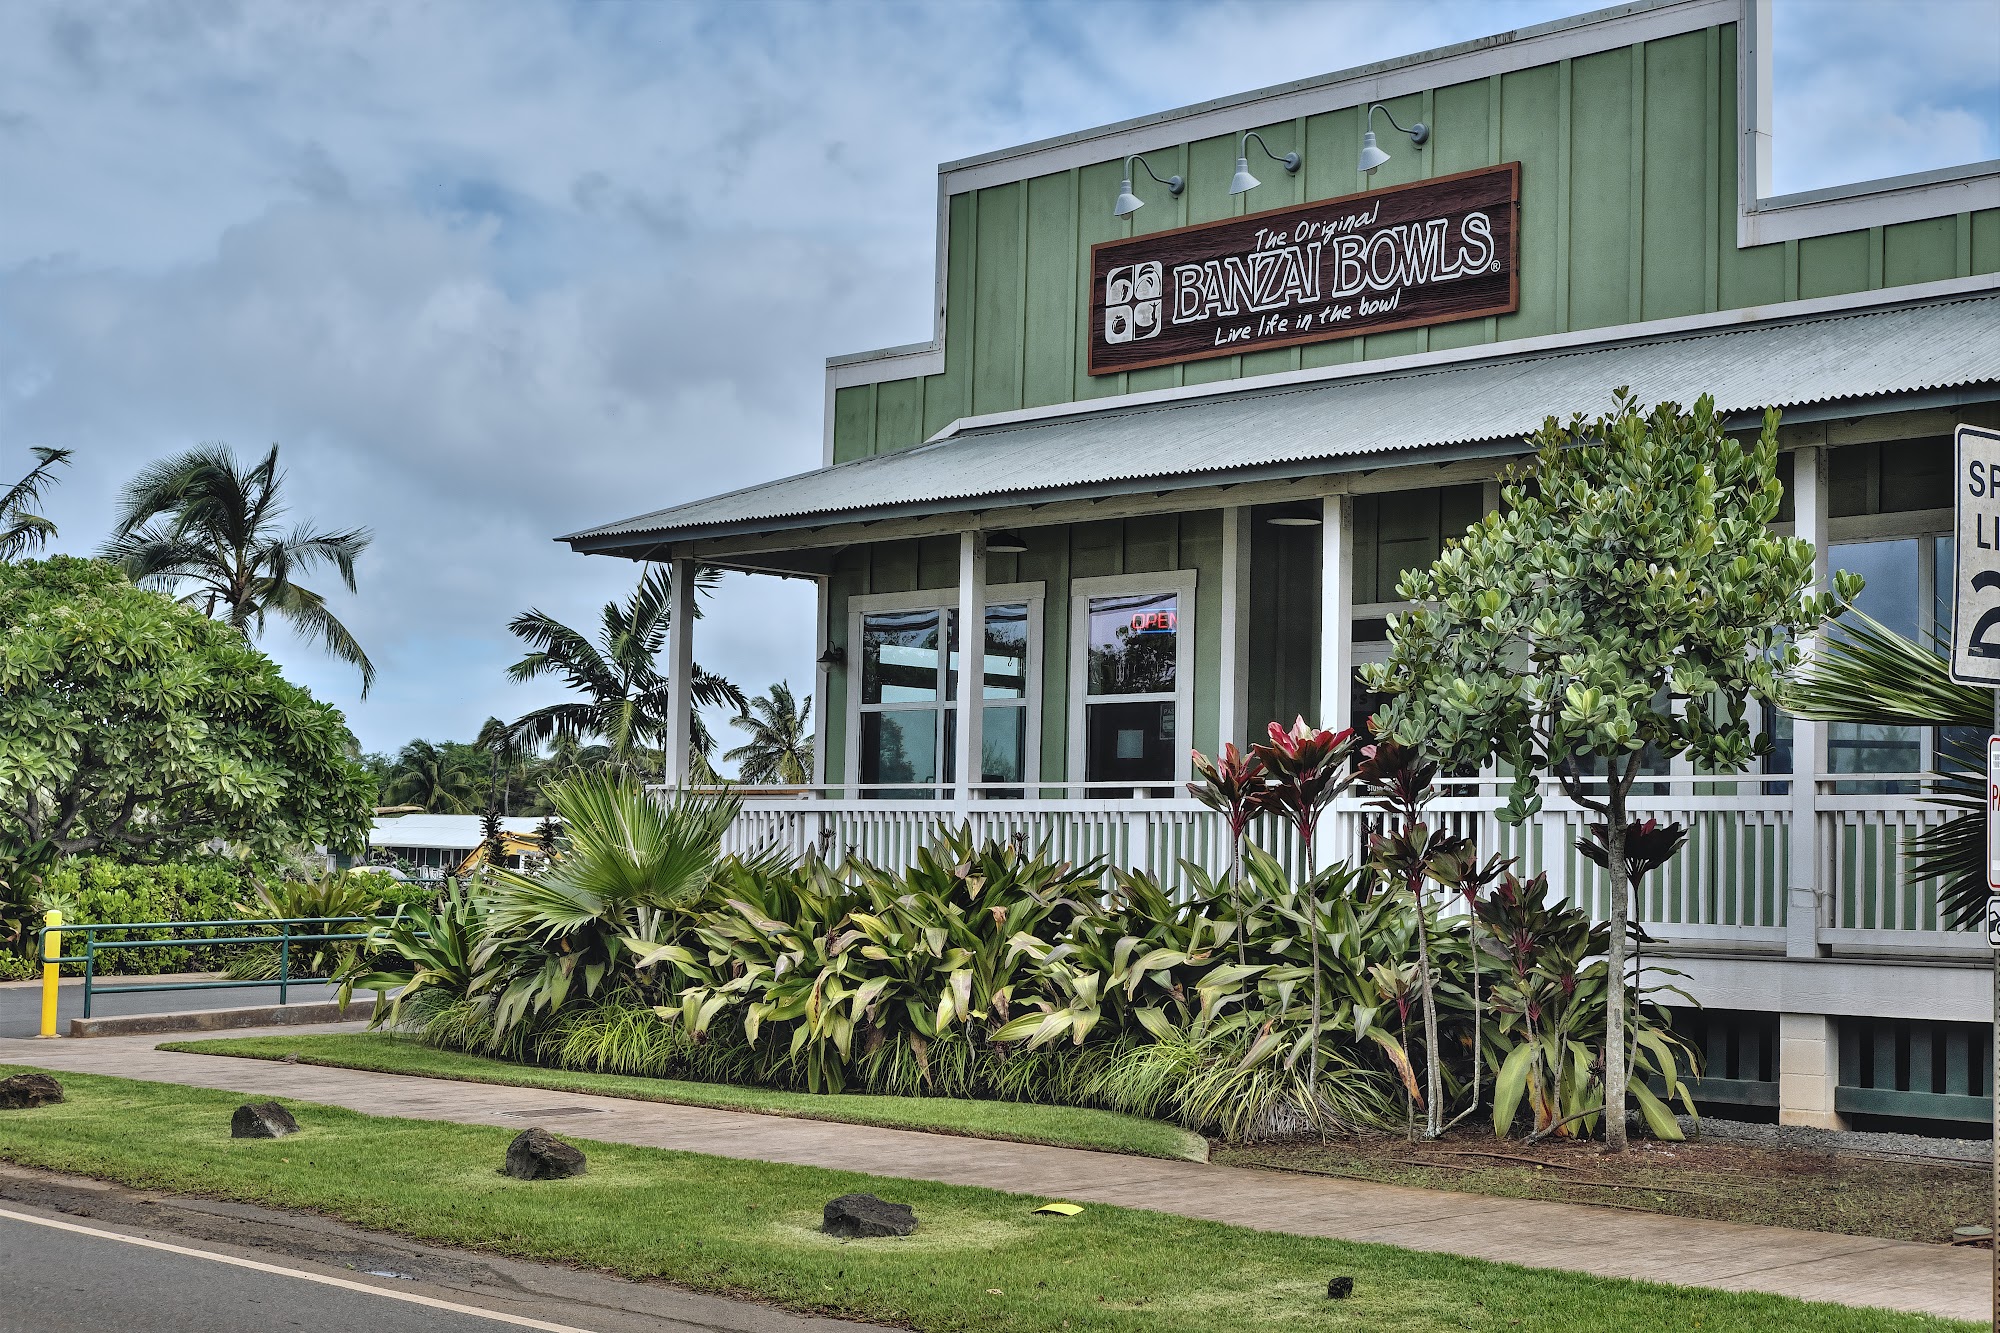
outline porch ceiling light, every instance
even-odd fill
[[[1179,197],[1186,185],[1182,176],[1176,175],[1163,179],[1156,174],[1140,155],[1134,154],[1126,157],[1124,175],[1114,207],[1114,215],[1118,217],[1129,217],[1144,205],[1144,201],[1138,198],[1132,189],[1132,163],[1137,162],[1153,180],[1167,186],[1171,196]]]
[[[1230,195],[1243,194],[1259,185],[1260,181],[1252,175],[1248,167],[1246,141],[1254,138],[1261,148],[1272,160],[1280,163],[1288,174],[1296,174],[1302,163],[1302,156],[1297,150],[1281,156],[1271,150],[1258,132],[1253,130],[1240,133],[1238,144],[1239,149],[1235,173],[1229,188]]]
[[[1271,516],[1267,521],[1271,526],[1290,527],[1313,527],[1322,525],[1322,518],[1309,510],[1295,510]]]
[[[1369,107],[1363,142],[1358,161],[1358,169],[1362,174],[1370,173],[1391,159],[1391,155],[1379,147],[1372,123],[1374,114],[1380,110],[1396,130],[1409,136],[1413,144],[1420,149],[1430,136],[1429,128],[1419,120],[1407,129],[1398,124],[1385,104],[1377,103]]]
[[[1028,548],[1024,538],[1012,531],[997,531],[987,537],[985,545],[988,553],[1014,554],[1025,553]]]

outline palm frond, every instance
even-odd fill
[[[1971,729],[1984,736],[1994,721],[1994,691],[1951,681],[1948,661],[1940,646],[1915,643],[1851,607],[1825,637],[1805,673],[1781,691],[1780,704],[1798,717],[1821,721],[1880,725]],[[1951,927],[1964,928],[1979,922],[1986,899],[1983,756],[1947,738],[1940,749],[1945,760],[1921,800],[1958,813],[1906,843],[1905,873],[1912,882],[1937,884],[1940,915]]]
[[[297,584],[288,583],[272,591],[261,607],[280,614],[307,639],[318,641],[328,655],[358,668],[362,679],[361,698],[366,698],[376,673],[371,661],[348,629],[325,605],[320,595]]]
[[[10,561],[40,548],[57,535],[56,525],[38,511],[46,489],[54,484],[56,467],[68,465],[71,450],[36,446],[30,449],[38,461],[30,471],[0,496],[0,562]]]

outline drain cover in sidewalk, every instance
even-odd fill
[[[511,1117],[536,1119],[569,1117],[602,1113],[601,1108],[581,1106],[554,1106],[501,1112]]]

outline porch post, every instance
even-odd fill
[[[1808,958],[1820,956],[1821,897],[1818,881],[1821,857],[1816,806],[1817,776],[1827,768],[1826,725],[1815,721],[1794,717],[1790,819],[1786,952],[1789,957]],[[1805,445],[1793,451],[1793,493],[1796,534],[1814,545],[1814,591],[1825,589],[1828,577],[1828,489],[1826,451],[1821,445]],[[1818,636],[1811,636],[1800,645],[1808,658],[1814,654]]]
[[[984,611],[986,596],[986,554],[983,533],[965,530],[960,536],[958,619],[955,651],[959,663],[955,760],[955,798],[962,812],[968,811],[981,775],[984,672]]]
[[[812,705],[818,716],[814,724],[812,766],[810,781],[815,787],[824,787],[827,780],[827,713],[831,666],[816,659]],[[817,658],[823,656],[830,645],[830,578],[818,575],[815,579],[816,607],[815,651]]]
[[[667,644],[668,708],[664,781],[669,788],[685,787],[690,770],[692,723],[691,677],[693,668],[691,638],[694,615],[695,562],[685,557],[670,561],[671,585]]]
[[[1353,554],[1352,500],[1346,493],[1323,498],[1321,596],[1319,726],[1338,731],[1352,726],[1353,633],[1352,614]]]
[[[1224,508],[1222,555],[1222,627],[1217,687],[1219,694],[1216,752],[1225,744],[1243,745],[1248,724],[1247,675],[1249,635],[1252,517],[1247,507]]]

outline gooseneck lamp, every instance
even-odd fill
[[[1391,155],[1378,146],[1377,137],[1372,127],[1373,115],[1380,110],[1396,130],[1407,135],[1419,150],[1429,137],[1429,128],[1419,120],[1406,129],[1395,121],[1393,114],[1385,104],[1377,103],[1369,107],[1363,142],[1358,161],[1358,169],[1362,174],[1370,173],[1391,159]]]
[[[1230,195],[1240,195],[1258,186],[1261,182],[1249,171],[1246,146],[1249,139],[1255,139],[1260,147],[1272,160],[1280,163],[1288,174],[1296,174],[1302,163],[1302,156],[1297,150],[1281,156],[1270,149],[1257,131],[1251,130],[1239,135],[1237,159],[1235,173],[1229,188]]]
[[[1140,155],[1134,154],[1126,157],[1124,175],[1114,207],[1114,215],[1121,218],[1129,217],[1144,205],[1144,201],[1137,197],[1132,188],[1133,177],[1132,164],[1136,161],[1154,181],[1167,186],[1171,196],[1179,196],[1186,185],[1182,176],[1176,175],[1163,179],[1156,174]]]

